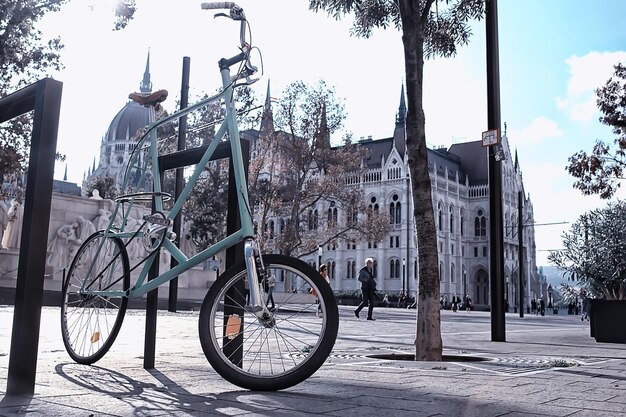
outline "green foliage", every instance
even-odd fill
[[[225,236],[226,227],[228,164],[224,161],[217,161],[208,163],[202,178],[192,190],[184,206],[183,213],[186,219],[191,222],[190,227],[191,237],[198,250],[202,250],[221,239]],[[215,125],[225,117],[224,103],[219,99],[190,114],[187,121],[188,127],[186,141],[187,149],[209,144],[215,135]],[[234,94],[235,106],[239,112],[238,117],[238,124],[255,123],[258,119],[258,113],[251,112],[255,108],[256,98],[252,90],[247,86],[237,87]],[[166,175],[166,180],[171,186],[173,194],[173,181],[169,181]],[[168,185],[164,183],[164,189]],[[209,96],[205,95],[201,99]]]
[[[563,271],[569,279],[588,289],[594,297],[610,299],[626,299],[626,202],[621,201],[609,204],[604,208],[594,210],[581,216],[562,237],[564,249],[551,252],[548,257],[549,261]]]
[[[626,66],[620,63],[614,67],[614,74],[603,87],[596,90],[598,108],[601,112],[600,122],[611,127],[613,132],[616,136],[612,145],[597,140],[590,154],[582,150],[572,156],[568,159],[569,165],[565,168],[577,181],[572,185],[586,195],[597,194],[604,199],[609,199],[614,195],[620,186],[626,166]]]
[[[37,24],[45,14],[59,11],[68,0],[0,0],[0,97],[3,97],[40,79],[49,75],[51,71],[59,70],[62,66],[59,53],[63,47],[60,38],[44,39],[42,32],[37,28]],[[0,178],[7,173],[25,171],[32,127],[32,117],[30,113],[13,119],[0,125]],[[122,28],[133,16],[135,9],[134,0],[120,0],[117,7],[115,28]],[[58,159],[64,159],[59,154]]]

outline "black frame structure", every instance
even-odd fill
[[[210,161],[229,158],[227,221],[227,234],[232,234],[241,228],[241,222],[238,214],[239,208],[230,145],[227,141],[218,145]],[[147,293],[145,338],[144,343],[144,369],[153,369],[155,365],[156,330],[158,302],[158,287]],[[158,157],[161,179],[167,170],[176,169],[196,164],[200,161],[209,145],[180,151]],[[242,242],[226,250],[226,270],[232,266],[244,260],[244,244]],[[245,176],[247,180],[250,155],[250,142],[246,139],[240,137]],[[154,262],[149,274],[149,280],[159,275],[158,262]],[[175,305],[176,300],[169,299],[169,305]]]
[[[34,110],[28,173],[24,204],[24,213],[19,256],[7,384],[7,395],[30,395],[34,394],[44,280],[45,261],[53,183],[53,178],[62,91],[62,83],[48,77],[0,99],[0,124]]]

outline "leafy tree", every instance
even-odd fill
[[[437,56],[450,57],[455,55],[457,45],[467,44],[471,33],[468,21],[482,18],[485,10],[485,0],[388,0],[366,1],[344,0],[309,0],[311,10],[324,10],[338,19],[347,14],[354,14],[352,34],[367,38],[373,34],[373,29],[393,26],[402,31],[402,39],[404,50],[408,110],[406,120],[406,142],[411,179],[415,221],[418,244],[419,270],[416,346],[416,360],[442,360],[442,352],[439,303],[439,277],[436,232],[432,202],[425,132],[425,117],[423,109],[423,80],[424,58]]]
[[[96,177],[90,180],[90,182],[86,184],[86,191],[87,195],[92,196],[93,190],[97,189],[101,198],[110,199],[114,199],[118,196],[117,186],[115,182],[115,178],[111,177],[107,175],[103,177]]]
[[[615,137],[613,147],[599,140],[595,144],[590,155],[581,150],[568,159],[569,164],[565,169],[578,180],[572,185],[586,195],[599,194],[602,199],[610,199],[620,187],[620,180],[624,179],[624,170],[626,166],[626,66],[620,63],[614,67],[614,74],[603,87],[596,90],[597,102],[598,107],[602,114],[600,122],[611,127]]]
[[[45,39],[35,24],[47,13],[56,12],[69,0],[0,0],[0,72],[0,98],[28,85],[62,67],[59,54],[63,46],[59,38]],[[32,116],[28,114],[13,119],[0,126],[0,180],[6,173],[25,171],[32,127]],[[115,11],[115,29],[123,28],[133,16],[135,9],[134,0],[120,0]],[[58,159],[63,159],[62,155],[57,155]]]
[[[278,130],[269,132],[261,131],[258,145],[250,171],[251,200],[261,229],[258,234],[262,246],[295,256],[301,256],[315,252],[320,245],[336,246],[346,241],[370,240],[377,243],[389,232],[389,218],[373,210],[368,213],[361,189],[357,186],[366,149],[351,143],[349,137],[345,137],[342,146],[331,148],[330,135],[340,129],[345,118],[343,107],[335,97],[334,90],[329,88],[321,81],[315,86],[309,86],[300,81],[289,84],[278,103],[275,123]]]
[[[626,300],[626,202],[621,201],[609,204],[604,208],[594,210],[581,216],[562,237],[564,249],[551,252],[548,257],[549,261],[563,271],[568,278],[587,288],[594,297],[600,298]]]
[[[202,250],[221,239],[225,236],[226,228],[228,168],[228,162],[219,160],[208,163],[202,178],[193,189],[185,204],[183,211],[185,218],[191,222],[190,231],[192,239],[198,250]],[[186,138],[186,148],[198,147],[210,143],[216,132],[215,125],[225,117],[225,108],[222,101],[218,100],[190,114],[188,118],[188,126]],[[259,116],[258,112],[253,112],[256,101],[255,93],[246,85],[236,88],[234,95],[235,105],[238,111],[238,125],[257,123]],[[173,170],[170,177],[166,177],[166,186],[171,188],[169,192],[173,193]],[[168,151],[173,152],[176,148],[174,139],[173,144],[168,145]],[[204,94],[203,99],[208,96]]]

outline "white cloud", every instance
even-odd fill
[[[558,123],[545,117],[538,117],[533,119],[529,125],[520,131],[510,131],[508,135],[514,142],[535,143],[543,142],[543,140],[557,138],[563,136],[564,133],[559,126]]]
[[[557,108],[566,112],[573,121],[581,122],[585,123],[591,121],[594,117],[597,111],[595,100],[595,90],[605,84],[613,73],[613,68],[618,62],[626,60],[626,51],[608,52],[601,52],[593,51],[583,56],[578,56],[574,55],[567,59],[566,63],[569,67],[569,72],[570,76],[567,85],[567,93],[565,97],[556,97],[556,104]]]

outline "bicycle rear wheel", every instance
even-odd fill
[[[264,255],[263,261],[268,272],[274,275],[277,281],[272,295],[275,302],[272,319],[264,321],[257,318],[246,304],[243,281],[247,279],[245,264],[240,264],[228,270],[213,284],[205,297],[200,311],[199,326],[200,341],[205,355],[212,366],[223,378],[236,385],[250,390],[280,390],[300,383],[317,371],[324,362],[332,350],[338,332],[338,310],[332,289],[316,270],[300,260],[280,255]],[[263,281],[259,287],[263,291],[265,286]]]
[[[112,345],[121,327],[127,306],[128,301],[127,297],[86,294],[86,291],[126,291],[130,285],[130,269],[128,256],[124,244],[121,239],[114,237],[104,238],[104,231],[98,231],[89,237],[80,247],[71,264],[63,286],[61,313],[61,325],[63,341],[70,358],[81,364],[91,364],[102,358]]]

